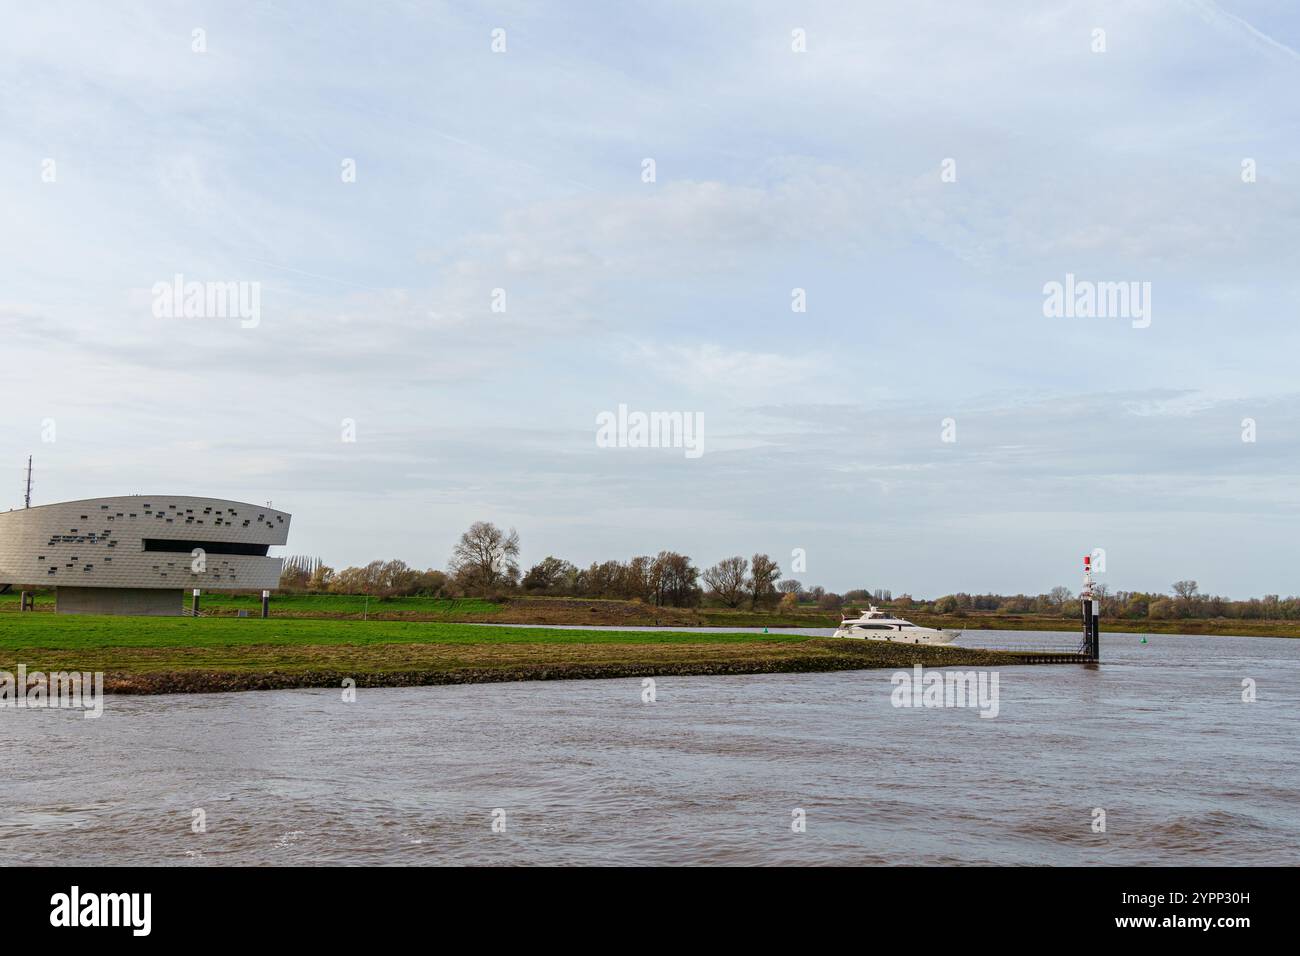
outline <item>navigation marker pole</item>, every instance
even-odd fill
[[[1085,658],[1094,662],[1099,660],[1099,633],[1100,601],[1094,596],[1092,575],[1091,556],[1084,556],[1084,582],[1080,597],[1081,603],[1083,630],[1083,643],[1082,648]]]

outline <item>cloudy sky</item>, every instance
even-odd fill
[[[1163,590],[1182,577],[1231,596],[1295,593],[1300,461],[1300,15],[1289,0],[895,3],[179,3],[10,5],[0,38],[0,509],[20,505],[26,455],[36,456],[36,503],[122,493],[182,493],[271,502],[295,515],[288,552],[317,554],[336,567],[382,557],[442,568],[458,533],[477,518],[519,528],[526,564],[552,553],[580,563],[674,548],[706,565],[733,553],[807,554],[803,583],[934,595],[955,591],[1037,592],[1077,581],[1080,556],[1101,546],[1111,587]],[[619,407],[702,415],[705,452],[596,446],[596,416]],[[1097,282],[1150,282],[1150,319],[1044,316],[1044,285],[1069,275]],[[259,318],[158,316],[156,283],[259,283]],[[807,311],[792,311],[792,289],[805,289]]]

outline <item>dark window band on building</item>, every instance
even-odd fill
[[[224,554],[266,556],[270,545],[264,544],[206,541],[182,539],[143,539],[143,551],[148,552],[179,553],[189,554],[198,549],[210,554]]]

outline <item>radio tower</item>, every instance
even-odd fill
[[[1083,587],[1080,595],[1083,627],[1083,640],[1082,649],[1085,656],[1092,661],[1099,661],[1099,601],[1094,597],[1091,561],[1091,555],[1084,556],[1084,574]]]
[[[32,457],[29,455],[26,478],[25,495],[25,508],[31,508],[32,473]]]

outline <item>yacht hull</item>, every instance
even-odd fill
[[[931,645],[931,646],[952,644],[962,632],[958,630],[910,628],[905,630],[888,632],[884,631],[867,632],[841,627],[835,631],[834,637],[850,639],[904,644]]]

